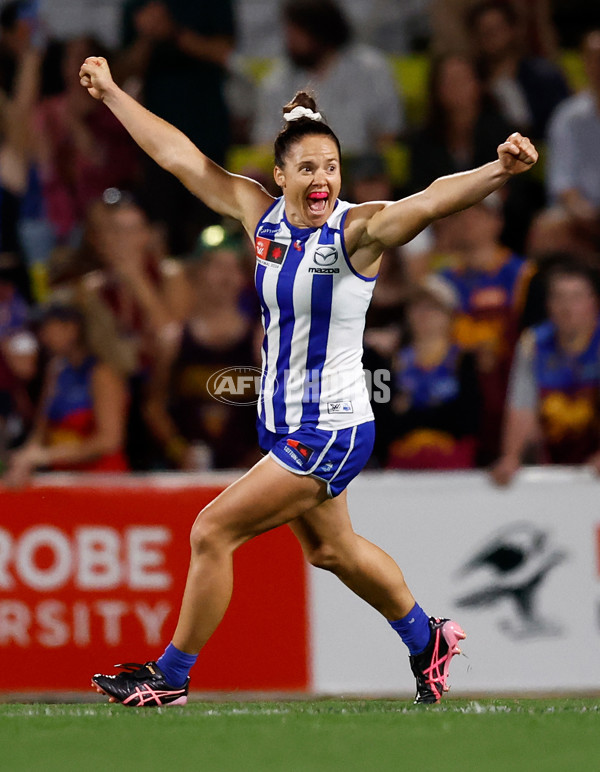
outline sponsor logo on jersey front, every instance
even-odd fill
[[[345,400],[346,401],[330,402],[328,404],[328,413],[330,414],[349,413],[353,413],[353,405],[351,401]]]
[[[299,441],[290,438],[288,438],[284,447],[284,452],[299,466],[304,467],[310,460],[314,453],[314,450]]]
[[[338,253],[336,247],[327,245],[328,246],[320,246],[316,249],[313,260],[314,259],[315,264],[328,267],[334,265],[338,259]]]
[[[256,258],[270,264],[281,266],[284,261],[288,251],[289,245],[261,237],[256,238]]]
[[[328,274],[336,274],[340,272],[339,268],[333,267],[338,259],[338,251],[334,246],[326,245],[322,245],[317,248],[313,257],[313,261],[317,267],[311,267],[308,269],[309,273]]]
[[[266,238],[273,238],[278,232],[280,228],[280,223],[264,223],[259,229],[258,236]]]

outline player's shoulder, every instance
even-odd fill
[[[372,201],[352,206],[348,211],[344,221],[343,234],[347,249],[350,254],[354,253],[360,246],[366,246],[365,240],[368,230],[369,221],[379,212],[383,210],[390,202],[378,201]]]
[[[348,204],[348,213],[346,219],[347,227],[353,223],[360,222],[364,223],[369,220],[376,214],[387,206],[393,202],[381,201],[372,201],[359,204]]]
[[[327,227],[334,229],[338,229],[342,221],[346,219],[356,207],[356,204],[338,199],[334,208],[327,221]]]

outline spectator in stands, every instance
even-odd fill
[[[19,47],[15,53],[15,71],[9,99],[0,108],[2,126],[0,130],[0,249],[11,251],[21,259],[20,287],[27,296],[42,300],[45,290],[45,265],[56,242],[56,236],[48,215],[40,178],[39,147],[41,136],[35,121],[42,87],[48,85],[44,76],[53,69],[48,63],[50,58],[43,30],[40,26],[31,4],[21,3],[31,14],[20,22],[24,25]]]
[[[34,406],[30,388],[37,373],[38,355],[38,346],[35,338],[28,330],[22,329],[5,338],[0,339],[0,468],[6,464],[10,450],[20,443],[30,428],[34,415]]]
[[[529,450],[532,461],[566,464],[590,464],[600,473],[600,335],[598,278],[588,269],[572,261],[554,269],[548,275],[548,321],[526,331],[520,339],[512,371],[507,406],[507,418],[504,431],[502,456],[492,469],[492,477],[497,484],[510,484]]]
[[[34,47],[31,43],[31,36],[23,34],[14,59],[15,69],[13,81],[10,88],[10,96],[0,90],[0,252],[9,252],[20,256],[24,247],[20,225],[25,217],[31,214],[38,186],[34,172],[34,114],[39,96],[40,67],[43,54],[41,47]],[[27,282],[23,270],[20,282],[23,290],[28,292]]]
[[[17,289],[15,278],[16,259],[9,253],[1,253],[0,258],[0,339],[8,336],[26,326],[29,313],[28,305]]]
[[[552,208],[542,213],[534,224],[530,242],[532,250],[565,249],[593,252],[600,250],[600,156],[598,152],[600,145],[600,29],[588,33],[583,40],[583,57],[590,88],[564,101],[553,115],[549,128],[548,138],[547,186]]]
[[[385,251],[371,303],[367,312],[366,325],[370,330],[399,326],[403,319],[407,285],[406,275],[403,262],[403,248],[393,248]],[[369,153],[351,158],[346,167],[348,188],[342,195],[354,203],[359,204],[370,201],[395,200],[395,192],[382,155],[377,153]],[[398,339],[396,335],[393,350],[397,348]]]
[[[428,118],[423,127],[415,133],[410,144],[410,190],[418,191],[438,177],[482,165],[506,135],[515,130],[499,112],[495,102],[486,90],[472,60],[458,55],[441,56],[431,64]],[[506,215],[503,240],[515,250],[521,251],[534,211],[539,208],[542,195],[539,184],[531,180],[525,181],[513,179],[502,191],[503,207]],[[437,223],[437,230],[443,229],[443,224]]]
[[[149,223],[142,209],[129,193],[110,188],[88,210],[83,244],[71,260],[74,267],[65,266],[62,270],[66,275],[80,263],[95,268],[84,275],[77,283],[77,299],[88,320],[90,340],[95,349],[124,376],[140,375],[153,359],[158,340],[173,321],[183,317],[189,306],[189,288],[179,263],[164,256],[157,232]]]
[[[98,52],[100,46],[91,39],[81,38],[69,42],[65,48],[63,63],[64,92],[42,101],[38,113],[38,141],[43,187],[49,216],[59,239],[66,242],[73,237],[77,239],[88,206],[108,187],[115,186],[131,189],[136,179],[138,165],[135,146],[118,121],[98,104],[91,104],[81,93],[77,65],[81,58]]]
[[[596,3],[591,3],[587,0],[552,0],[552,8],[553,16],[560,38],[560,44],[563,49],[574,49],[579,46],[584,35],[592,28],[600,28],[600,5]]]
[[[44,24],[47,28],[50,36],[55,40],[66,41],[79,37],[92,35],[113,51],[120,44],[122,7],[125,0],[75,0],[40,0],[33,0],[33,3],[40,6]]]
[[[454,330],[455,340],[462,349],[470,351],[475,355],[482,398],[481,437],[478,460],[485,465],[497,458],[508,377],[513,350],[517,338],[519,317],[524,305],[525,296],[532,269],[523,259],[501,244],[500,239],[503,223],[500,199],[496,196],[491,196],[472,208],[453,215],[453,245],[455,249],[455,261],[453,266],[441,270],[440,275],[452,288],[458,299]]]
[[[233,404],[218,400],[210,390],[211,378],[226,368],[251,368],[250,375],[258,374],[255,360],[256,320],[242,310],[242,294],[248,280],[241,247],[219,226],[210,226],[199,239],[199,254],[190,262],[188,275],[195,300],[194,308],[187,318],[176,327],[176,334],[164,344],[154,366],[150,387],[150,397],[145,410],[146,420],[160,443],[171,466],[183,469],[248,467],[259,458],[256,442],[254,402],[250,393],[246,404]]]
[[[501,0],[485,0],[474,7],[468,15],[468,27],[481,74],[487,87],[494,96],[506,121],[515,129],[527,132],[536,139],[544,138],[549,117],[558,104],[569,95],[569,87],[561,70],[549,60],[531,55],[524,48],[524,43],[519,24],[519,15],[510,4]]]
[[[21,17],[21,11],[24,3],[19,0],[11,0],[0,9],[0,89],[6,93],[10,93],[14,81],[18,57],[26,46],[29,36],[28,24]]]
[[[0,254],[0,465],[6,462],[6,452],[20,440],[33,419],[33,405],[29,391],[29,386],[36,373],[37,357],[37,344],[35,339],[27,329],[29,308],[16,289],[15,276],[15,258],[8,253]]]
[[[123,80],[134,76],[141,80],[146,107],[184,132],[202,151],[219,164],[223,164],[230,140],[229,117],[224,90],[226,78],[226,64],[233,50],[235,32],[232,0],[207,3],[184,0],[127,0],[124,11],[124,42],[126,49],[117,68],[117,75]],[[167,223],[170,250],[174,254],[182,254],[191,250],[201,224],[212,219],[194,196],[188,193],[179,182],[150,162],[146,162],[142,202],[152,218]]]
[[[39,338],[51,357],[46,373],[44,387],[37,418],[32,432],[23,446],[11,454],[5,481],[8,485],[23,486],[36,469],[45,468],[81,471],[125,471],[127,467],[124,451],[125,431],[128,397],[124,382],[110,367],[92,356],[86,343],[83,317],[76,309],[66,306],[51,306],[45,310],[40,323]]]
[[[469,13],[477,6],[481,4],[481,0],[431,0],[431,21],[432,33],[431,48],[435,55],[454,53],[467,54],[472,51],[472,42],[468,26]],[[518,16],[521,37],[527,50],[538,56],[554,59],[557,55],[558,41],[557,31],[553,21],[557,3],[549,0],[505,0],[505,4]],[[574,0],[569,0],[570,5]]]
[[[438,177],[484,164],[511,130],[487,96],[472,61],[464,57],[451,55],[441,57],[432,63],[430,77],[428,118],[424,126],[415,133],[411,142],[410,189],[421,190]]]
[[[471,354],[462,352],[452,339],[453,315],[457,300],[450,288],[435,277],[430,278],[416,290],[410,299],[407,313],[412,343],[398,352],[395,369],[396,394],[392,406],[393,414],[387,426],[378,426],[378,431],[384,431],[388,439],[387,467],[409,469],[453,469],[474,467],[475,463],[477,424],[479,413],[479,399],[475,363]]]
[[[393,386],[391,373],[393,360],[405,335],[406,300],[409,288],[405,266],[405,246],[385,249],[366,318],[364,338],[363,365],[371,398],[371,403],[377,427],[389,426],[391,415],[391,407],[388,394]],[[375,200],[393,200],[395,196],[383,156],[376,153],[369,153],[352,158],[346,168],[348,183],[347,192],[343,194],[349,200],[358,204]],[[377,430],[370,466],[384,467],[387,460],[388,432]]]
[[[350,25],[340,6],[333,0],[288,0],[283,7],[286,56],[276,63],[272,71],[260,85],[252,138],[254,144],[263,146],[269,144],[280,128],[279,105],[284,104],[297,90],[306,89],[317,91],[321,102],[327,105],[327,120],[339,137],[344,152],[349,155],[373,152],[393,140],[405,129],[403,105],[390,68],[382,53],[374,49],[353,43]]]
[[[127,435],[127,451],[130,464],[135,469],[149,469],[154,465],[155,449],[141,413],[148,376],[162,337],[168,334],[171,323],[185,317],[190,304],[190,290],[179,262],[165,257],[164,248],[158,229],[150,225],[144,213],[130,194],[114,189],[110,189],[89,208],[82,246],[56,269],[56,281],[70,286],[71,295],[86,317],[89,340],[94,352],[127,379],[132,398]],[[76,278],[80,266],[87,270],[84,276]]]

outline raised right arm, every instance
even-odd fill
[[[88,57],[80,69],[81,84],[96,99],[102,101],[113,113],[140,147],[163,168],[173,174],[195,195],[214,211],[221,215],[233,217],[241,222],[252,239],[259,219],[272,202],[272,198],[260,184],[246,177],[231,174],[210,160],[178,129],[150,112],[123,91],[114,83],[106,60],[101,57]]]

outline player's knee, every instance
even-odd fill
[[[306,556],[310,564],[317,568],[335,573],[340,569],[343,563],[341,552],[338,546],[329,544],[323,543],[307,552]]]
[[[190,534],[190,542],[193,554],[212,552],[217,552],[226,546],[226,538],[222,525],[209,508],[205,508],[198,515],[192,527]]]

